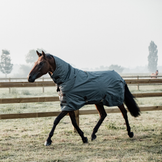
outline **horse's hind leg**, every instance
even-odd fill
[[[96,137],[96,132],[97,132],[100,126],[107,115],[107,114],[102,104],[96,104],[96,106],[95,104],[96,108],[98,111],[100,115],[100,118],[98,122],[94,128],[91,136],[91,140],[92,140],[96,139],[97,135]]]
[[[52,141],[51,139],[54,133],[54,131],[57,125],[64,116],[67,115],[68,112],[64,111],[62,111],[56,118],[54,121],[54,123],[50,133],[49,132],[49,137],[48,137],[46,142],[45,143],[46,147],[47,146],[51,145]]]
[[[76,122],[75,115],[74,111],[70,111],[69,114],[69,115],[71,119],[71,121],[73,125],[77,131],[80,136],[81,136],[83,143],[88,143],[88,141],[87,137],[84,137],[84,134],[77,124]]]
[[[131,129],[129,123],[127,114],[127,110],[125,108],[123,104],[120,106],[118,106],[122,114],[124,119],[125,119],[127,129],[129,137],[132,138],[134,135],[132,131],[131,133]]]

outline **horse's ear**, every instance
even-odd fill
[[[42,54],[37,51],[36,52],[39,58]]]
[[[43,50],[42,53],[42,54],[45,59],[45,54]]]

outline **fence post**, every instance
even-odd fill
[[[76,122],[79,127],[79,110],[76,110],[75,112],[74,110]],[[77,132],[75,128],[74,127],[74,132]]]
[[[11,88],[9,86],[9,93],[11,93]],[[9,83],[11,80],[11,78],[9,78]]]
[[[42,88],[43,94],[44,92],[44,86]],[[42,79],[44,85],[44,78],[44,76]]]
[[[139,90],[139,84],[137,84],[137,90]],[[139,80],[139,76],[137,76],[137,80]]]

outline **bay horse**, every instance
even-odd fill
[[[45,143],[46,147],[47,146],[51,145],[52,141],[51,139],[54,133],[56,127],[60,121],[67,113],[70,117],[72,124],[75,128],[82,139],[83,143],[88,143],[88,139],[84,135],[83,131],[79,127],[76,122],[75,115],[74,111],[79,109],[86,104],[95,104],[97,110],[100,116],[100,118],[93,130],[91,137],[91,141],[97,138],[96,134],[100,126],[104,120],[107,115],[103,105],[110,106],[118,106],[125,120],[128,135],[131,139],[134,135],[130,127],[127,114],[127,110],[125,109],[124,102],[132,116],[136,117],[140,115],[140,110],[133,96],[129,90],[127,85],[124,80],[119,74],[114,71],[87,72],[74,68],[69,64],[57,57],[50,54],[45,54],[43,50],[40,54],[37,50],[38,59],[28,76],[28,82],[34,82],[35,80],[43,75],[48,73],[53,80],[57,85],[57,90],[59,94],[61,110],[60,114],[56,117],[54,121],[53,126]]]

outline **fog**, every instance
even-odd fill
[[[59,57],[76,67],[76,68],[88,70],[103,70],[112,65],[117,65],[123,67],[124,69],[122,73],[149,73],[147,68],[148,62],[147,58],[149,54],[148,47],[151,41],[154,41],[158,49],[158,64],[159,72],[162,65],[162,23],[161,19],[162,15],[162,0],[112,0],[84,0],[80,1],[72,0],[63,0],[59,1],[55,0],[13,0],[0,0],[0,20],[1,24],[0,33],[0,51],[5,49],[10,51],[12,62],[14,66],[12,73],[7,76],[27,76],[18,66],[26,66],[25,57],[29,50],[40,48],[44,48],[47,52]],[[4,75],[0,73],[0,77]]]
[[[14,77],[21,78],[27,78],[28,74],[32,68],[32,66],[26,65],[28,68],[25,69],[25,66],[23,70],[22,68],[22,65],[18,64],[14,64],[16,65],[13,65],[13,69],[11,73],[6,76],[9,78],[16,78]],[[151,73],[149,71],[147,66],[136,66],[138,67],[130,68],[124,68],[124,69],[120,75],[150,75]],[[96,68],[82,68],[82,70],[87,71],[97,71],[101,70],[101,71],[105,70],[109,70],[109,68],[107,67],[98,67]],[[1,71],[0,73],[0,77],[3,78],[5,78],[5,73],[4,75]],[[158,66],[159,73],[161,73],[162,69],[162,66]],[[47,77],[48,79],[49,75],[48,74],[42,77]]]

